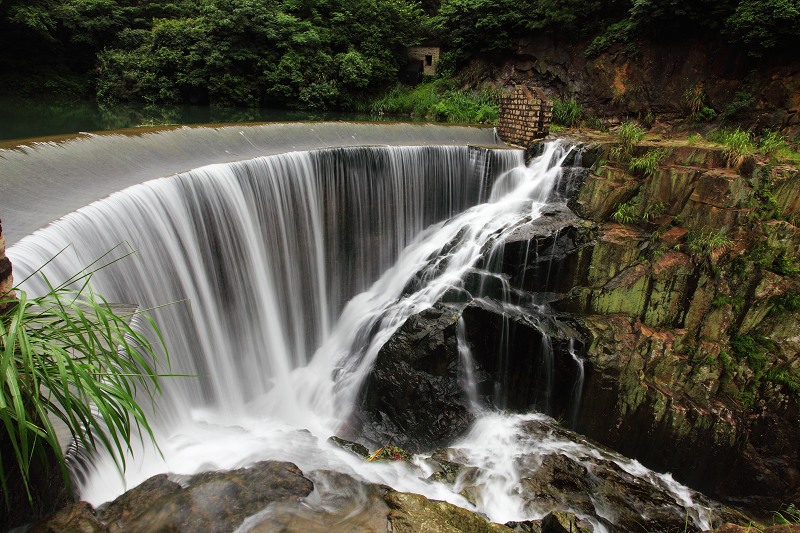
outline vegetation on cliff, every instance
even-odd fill
[[[580,215],[598,223],[596,242],[576,254],[580,272],[567,297],[557,307],[583,316],[590,340],[587,350],[589,365],[606,378],[588,379],[584,395],[595,398],[599,412],[614,412],[615,428],[604,427],[592,417],[592,407],[584,408],[582,431],[657,468],[667,468],[691,484],[762,513],[796,501],[798,480],[794,473],[798,460],[796,422],[800,413],[800,360],[795,332],[800,322],[797,210],[798,186],[797,154],[773,131],[756,137],[744,130],[719,130],[681,140],[654,135],[632,135],[633,126],[623,125],[614,133],[603,135],[591,168],[572,205]],[[735,467],[733,471],[718,470],[719,462]],[[608,397],[605,386],[615,391]]]

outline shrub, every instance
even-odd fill
[[[629,18],[624,20],[614,23],[607,27],[603,33],[594,38],[584,52],[584,56],[588,59],[596,57],[617,43],[628,43],[627,51],[630,53],[636,53],[635,43],[630,42],[634,32],[635,25]]]
[[[800,310],[800,294],[794,293],[785,293],[771,298],[771,302],[775,310],[779,311],[794,312]]]
[[[709,122],[714,120],[717,116],[717,112],[712,108],[705,106],[703,106],[695,115],[693,119],[696,122]]]
[[[800,273],[800,268],[794,258],[787,256],[785,252],[781,252],[774,260],[770,270],[778,274],[786,276],[794,276]]]
[[[462,123],[481,123],[496,124],[498,116],[498,94],[492,90],[474,91],[463,91],[450,89],[441,81],[431,81],[414,87],[397,85],[371,103],[369,109],[374,114],[405,114],[420,118]]]
[[[8,306],[0,313],[0,346],[3,386],[0,395],[0,424],[10,441],[14,456],[0,457],[0,481],[8,499],[9,473],[16,471],[31,500],[30,474],[33,461],[47,461],[48,454],[56,458],[65,480],[69,484],[64,459],[50,415],[64,422],[75,440],[88,451],[103,447],[123,470],[125,465],[124,453],[130,450],[130,441],[136,434],[154,437],[143,410],[135,398],[141,394],[150,396],[159,389],[156,367],[158,346],[153,346],[144,335],[128,324],[133,315],[118,315],[102,297],[92,292],[85,277],[82,289],[77,291],[55,286],[44,296],[32,298],[17,288],[18,300],[0,294],[0,307]],[[152,321],[147,318],[159,339],[160,335]]]
[[[774,348],[774,344],[765,337],[747,336],[735,337],[731,339],[731,346],[734,357],[738,360],[747,364],[750,369],[757,373],[761,372],[765,367],[767,360],[767,353]]]
[[[744,91],[735,92],[734,98],[719,115],[719,119],[723,121],[727,121],[735,119],[747,114],[751,109],[755,102],[755,98],[751,93]]]
[[[779,369],[777,368],[773,368],[765,374],[764,379],[775,384],[780,385],[795,393],[800,393],[800,375],[791,369],[783,368]]]

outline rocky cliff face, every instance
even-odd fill
[[[564,43],[548,36],[537,36],[520,41],[514,54],[499,61],[477,60],[467,72],[480,73],[480,79],[470,79],[472,83],[487,82],[505,85],[526,84],[544,88],[549,95],[576,99],[589,115],[603,117],[615,116],[662,117],[672,120],[689,117],[691,95],[697,95],[704,105],[718,113],[728,112],[732,119],[746,119],[749,126],[772,128],[788,128],[796,134],[800,132],[800,64],[770,64],[769,58],[754,65],[752,59],[712,39],[659,42],[638,41],[635,49],[621,45],[614,46],[590,59],[584,54],[589,42]]]
[[[737,170],[724,165],[725,157],[718,149],[687,146],[640,146],[639,154],[656,148],[669,151],[667,159],[649,175],[632,175],[607,147],[600,147],[605,159],[596,164],[574,201],[575,211],[597,223],[598,239],[576,252],[577,269],[570,292],[554,306],[581,316],[588,335],[586,356],[590,364],[577,429],[657,469],[670,470],[686,483],[754,509],[775,509],[800,497],[800,431],[800,345],[798,341],[798,245],[797,210],[790,198],[797,198],[798,175],[795,170],[775,167],[764,161],[748,161]]]

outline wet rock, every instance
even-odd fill
[[[140,486],[127,492],[103,510],[103,515],[112,518],[114,530],[136,532],[165,531],[233,531],[248,517],[263,509],[272,502],[289,500],[296,501],[308,495],[313,490],[313,485],[294,464],[282,462],[267,461],[258,463],[248,468],[223,472],[211,472],[198,474],[188,478],[186,488],[177,487],[164,476],[157,476]]]
[[[580,520],[572,513],[558,512],[554,513],[550,513],[541,520],[541,533],[591,533],[592,529],[582,524]]]
[[[518,227],[504,236],[503,244],[495,253],[498,257],[489,259],[485,263],[493,266],[496,262],[500,274],[507,276],[510,286],[520,290],[542,293],[566,292],[574,285],[579,264],[578,251],[591,241],[593,225],[581,220],[568,208],[562,204],[552,204],[543,208],[540,217],[525,225]]]
[[[448,449],[436,449],[428,461],[430,467],[434,470],[427,480],[450,484],[454,484],[459,475],[463,469],[463,465],[456,462],[450,461],[450,457],[448,453]]]
[[[44,521],[39,522],[31,526],[28,530],[31,533],[60,533],[64,532],[87,533],[106,533],[110,531],[98,518],[93,508],[86,502],[79,502],[63,509],[51,517]]]
[[[123,494],[113,501],[100,506],[97,511],[100,518],[108,527],[109,531],[113,532],[124,531],[127,526],[134,521],[153,504],[153,502],[180,492],[182,488],[179,484],[168,479],[167,474],[160,474],[150,478],[135,488]]]
[[[467,531],[477,533],[500,533],[513,531],[503,525],[488,522],[476,514],[446,502],[431,500],[416,494],[403,493],[389,490],[384,499],[390,510],[388,516],[390,530],[394,533],[416,533],[422,531],[434,533],[459,533]]]
[[[479,394],[486,401],[501,409],[524,410],[535,408],[548,414],[559,416],[569,412],[573,398],[572,392],[580,371],[570,353],[570,340],[579,336],[578,331],[568,323],[535,310],[508,306],[496,301],[481,298],[465,308],[463,312],[467,342],[477,365],[491,376],[491,381],[480,383]]]
[[[542,533],[542,526],[541,521],[535,520],[530,520],[528,521],[510,521],[505,523],[506,526],[510,528],[514,531],[522,533]]]
[[[336,436],[330,436],[328,441],[335,445],[360,457],[365,459],[370,456],[369,450],[364,446],[358,443],[345,440]]]
[[[571,523],[574,531],[588,530],[590,524],[597,524],[613,532],[644,530],[651,531],[698,531],[697,524],[702,523],[700,515],[693,510],[686,530],[687,512],[683,503],[685,498],[694,498],[694,502],[708,510],[708,518],[716,523],[733,520],[747,522],[747,518],[707,501],[698,493],[675,493],[668,481],[632,462],[560,426],[552,419],[538,417],[522,423],[523,432],[516,439],[537,444],[513,452],[513,464],[504,466],[522,474],[519,484],[513,490],[523,501],[526,512],[538,516],[553,514],[548,520],[506,524],[518,531],[540,531],[557,530],[559,523],[568,531]],[[499,473],[483,471],[480,467],[468,466],[469,462],[460,449],[441,449],[436,455],[460,466],[455,484],[469,501],[478,502],[497,497],[492,491],[503,491],[502,484],[494,485],[486,481]]]
[[[712,533],[750,533],[758,526],[744,526],[728,523],[726,523],[713,530]],[[758,527],[757,530],[763,533],[800,533],[800,525],[786,525],[777,525],[762,527]]]
[[[595,221],[603,221],[608,219],[619,205],[624,203],[634,197],[640,186],[639,181],[624,170],[606,166],[602,166],[586,177],[574,201],[570,202],[570,206],[580,217]]]
[[[284,500],[272,503],[256,514],[247,519],[241,526],[241,530],[250,533],[281,533],[380,532],[387,531],[389,508],[383,500],[388,488],[358,480],[346,474],[323,470],[319,470],[306,474],[314,482],[314,491],[302,501]]]
[[[380,446],[390,443],[415,451],[432,448],[451,439],[465,430],[473,418],[468,409],[468,402],[458,380],[459,356],[457,342],[457,326],[459,315],[458,311],[442,306],[437,306],[409,318],[380,350],[372,371],[361,393],[362,436]]]

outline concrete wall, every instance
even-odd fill
[[[546,136],[549,132],[549,126],[552,115],[552,104],[539,89],[533,90],[525,86],[517,85],[500,99],[498,124],[497,131],[501,139],[506,143],[527,149],[534,140]]]
[[[423,74],[428,75],[435,75],[437,65],[439,61],[440,53],[440,47],[428,46],[419,46],[417,47],[410,47],[407,52],[410,59],[423,61]],[[431,60],[430,65],[427,60],[427,59],[429,56]]]

